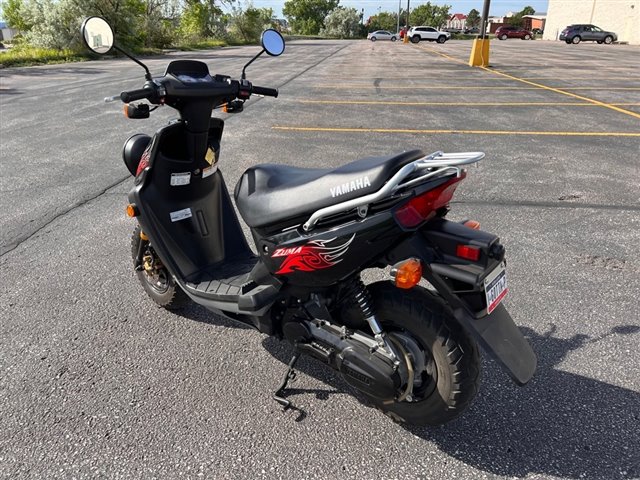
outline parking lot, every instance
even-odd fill
[[[516,387],[494,362],[486,359],[479,396],[469,410],[454,422],[436,429],[401,427],[359,400],[341,378],[309,359],[301,359],[292,401],[306,413],[282,412],[272,398],[290,354],[287,346],[193,306],[178,315],[155,308],[144,296],[129,265],[129,238],[134,225],[122,213],[131,183],[120,160],[120,145],[133,131],[152,131],[172,116],[163,109],[146,123],[123,120],[119,104],[100,104],[102,97],[142,85],[141,69],[123,60],[0,71],[1,152],[0,205],[0,477],[35,478],[350,478],[395,479],[512,478],[631,479],[640,477],[640,295],[640,260],[637,254],[640,226],[640,47],[513,40],[492,42],[490,68],[467,67],[471,42],[402,44],[319,40],[291,42],[282,58],[257,60],[246,72],[257,85],[280,87],[280,98],[252,99],[242,115],[227,116],[220,165],[230,190],[245,169],[257,163],[285,163],[298,166],[337,166],[361,157],[419,148],[425,151],[485,151],[486,157],[457,190],[450,217],[478,219],[485,230],[498,234],[507,249],[509,284],[506,306],[535,348],[539,363],[537,377],[524,388]],[[189,54],[207,61],[213,72],[237,75],[256,50],[250,46]],[[161,73],[168,59],[148,59],[152,73]],[[370,270],[367,280],[384,275]]]

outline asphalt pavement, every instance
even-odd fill
[[[440,428],[402,427],[366,404],[339,376],[310,359],[302,358],[291,399],[302,411],[284,411],[270,398],[285,372],[290,347],[193,305],[177,315],[155,307],[145,296],[131,268],[128,244],[135,224],[123,214],[131,181],[119,155],[122,143],[131,133],[154,131],[174,115],[167,107],[153,113],[151,120],[126,120],[118,103],[103,104],[101,98],[143,85],[142,69],[127,60],[113,59],[78,64],[0,70],[0,478],[127,478],[448,479],[505,478],[640,479],[640,259],[640,57],[638,47],[516,40],[492,43],[490,69],[468,68],[469,42],[438,44],[319,40],[289,43],[283,57],[258,59],[246,72],[255,84],[281,89],[279,98],[252,98],[242,114],[226,115],[220,167],[231,190],[245,169],[257,163],[282,163],[299,166],[336,166],[363,157],[420,148],[426,151],[484,151],[488,156],[470,171],[452,203],[451,218],[477,218],[484,229],[500,236],[507,249],[509,292],[505,304],[534,347],[539,359],[537,376],[520,389],[490,359],[483,362],[483,380],[477,399],[462,417]],[[168,59],[188,57],[206,60],[212,72],[237,76],[258,47],[238,47],[145,59],[154,75],[162,73]],[[365,279],[384,278],[384,272],[369,271]]]

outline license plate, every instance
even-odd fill
[[[485,278],[484,283],[487,307],[487,314],[489,314],[496,308],[506,295],[508,291],[507,285],[505,265],[503,261],[499,266],[495,269]]]

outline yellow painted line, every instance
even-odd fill
[[[539,88],[585,101],[640,119],[640,113],[633,112],[608,103],[603,102],[559,89],[530,81],[501,72],[497,70],[484,67],[477,67],[484,71],[530,85]],[[433,49],[428,49],[424,47],[419,47],[426,51],[430,51],[436,54],[456,62],[468,64],[459,60],[437,51]],[[600,90],[640,90],[640,88],[632,88],[628,89],[624,88],[620,89],[614,88],[610,88],[606,89],[597,89]],[[585,87],[576,87],[569,90],[580,90],[595,89],[597,88]]]
[[[455,90],[533,90],[542,89],[555,90],[554,88],[512,77],[512,78],[535,86],[532,87],[504,86],[461,86],[439,85],[391,86],[378,86],[370,84],[355,84],[327,85],[321,84],[310,86],[313,88],[329,89],[348,88],[375,89],[410,90],[436,90],[440,89]],[[605,87],[600,86],[596,87],[563,87],[572,90],[592,90],[613,91],[617,90],[634,91],[640,91],[640,87]],[[494,73],[500,73],[495,71],[491,70]]]
[[[410,102],[388,101],[371,101],[327,100],[310,100],[288,99],[292,102],[306,104],[346,105],[388,105],[411,106],[453,106],[466,107],[489,106],[497,106],[501,107],[516,106],[580,106],[595,107],[599,105],[587,102]],[[610,105],[625,106],[640,106],[640,103],[615,103]]]
[[[284,126],[273,126],[272,130],[310,132],[354,133],[396,133],[419,134],[460,134],[483,135],[510,135],[533,136],[567,136],[590,137],[640,137],[640,132],[636,133],[630,132],[572,132],[550,131],[512,131],[478,130],[459,130],[437,129],[396,129],[374,128],[346,128],[324,127],[306,127]]]

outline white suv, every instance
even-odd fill
[[[417,43],[422,40],[435,41],[439,43],[444,43],[450,38],[451,34],[447,32],[440,31],[432,27],[428,26],[414,26],[416,27],[411,27],[407,33],[408,38],[410,39],[412,43]]]

